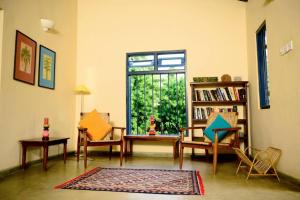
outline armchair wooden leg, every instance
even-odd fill
[[[195,156],[195,151],[193,147],[192,149],[192,153],[191,157],[194,158]]]
[[[77,158],[77,162],[79,162],[80,150],[80,146],[77,146],[77,156],[76,154]]]
[[[179,164],[179,168],[182,169],[183,161],[183,154],[184,148],[183,146],[182,148],[180,144],[180,154]]]
[[[84,148],[84,167],[87,168],[87,146],[85,143]]]
[[[77,147],[77,162],[79,162],[80,150],[80,144],[81,140],[80,142],[80,137],[78,134]]]
[[[213,175],[217,174],[216,173],[217,163],[218,152],[218,148],[217,145],[214,145],[213,148]]]
[[[123,142],[121,142],[120,147],[120,166],[122,166],[123,156]]]
[[[112,145],[110,145],[109,149],[110,147],[109,154],[109,160],[111,160],[112,152]]]

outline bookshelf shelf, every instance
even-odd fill
[[[206,124],[207,122],[207,120],[205,119],[200,119],[202,120],[198,119],[192,119],[192,122],[195,124]],[[246,124],[247,122],[247,120],[245,119],[238,119],[238,124]]]
[[[207,124],[207,117],[212,111],[217,109],[222,112],[234,111],[238,111],[238,125],[242,127],[242,133],[240,138],[244,143],[244,148],[248,147],[248,113],[247,109],[248,103],[247,99],[248,81],[234,81],[230,82],[219,82],[211,83],[205,82],[201,83],[193,82],[190,83],[192,99],[191,97],[191,112],[192,126],[199,126]]]
[[[248,81],[234,81],[230,82],[191,82],[190,84],[191,86],[194,85],[197,87],[224,87],[228,86],[233,87],[233,86],[238,87],[246,87],[244,86],[248,84]]]
[[[205,105],[243,105],[247,103],[247,101],[245,100],[241,100],[239,101],[193,101],[191,102],[195,105],[200,105],[198,106]]]

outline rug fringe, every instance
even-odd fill
[[[59,189],[63,188],[63,187],[71,182],[72,182],[87,174],[91,173],[97,170],[99,167],[95,167],[97,168],[93,168],[93,169],[86,172],[76,177],[61,184],[54,187],[54,189]]]
[[[196,173],[199,185],[200,194],[203,195],[204,195],[205,192],[203,183],[202,179],[200,175],[200,172],[198,171],[196,171]]]

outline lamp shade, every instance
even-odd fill
[[[90,94],[90,92],[88,88],[84,85],[80,85],[76,87],[74,91],[76,93],[74,94],[86,95]]]

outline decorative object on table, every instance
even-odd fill
[[[156,126],[155,119],[153,115],[151,115],[150,118],[150,126],[148,128],[148,134],[151,135],[155,135],[156,133]]]
[[[49,140],[49,118],[44,118],[43,131],[43,135],[42,139],[45,140]]]
[[[225,74],[221,76],[221,81],[224,82],[231,82],[232,80],[230,75],[226,74]]]
[[[239,76],[234,76],[233,79],[235,81],[242,81],[242,78]]]
[[[15,51],[14,70],[14,79],[26,83],[33,85],[35,84],[35,68],[36,50],[37,42],[33,40],[24,34],[17,30],[16,33]]]
[[[55,71],[56,53],[48,48],[41,45],[40,44],[39,63],[39,75],[38,84],[41,88],[42,87],[50,89],[54,89],[55,87]]]
[[[218,82],[218,77],[193,77],[193,81],[196,82]]]
[[[159,194],[188,195],[204,195],[204,186],[199,171],[189,170],[172,170],[150,169],[137,169],[115,168],[102,168],[98,167],[75,178],[55,187],[57,189],[63,189],[86,190],[99,191],[122,192],[142,193]]]
[[[74,91],[76,95],[80,95],[81,97],[81,104],[80,104],[81,106],[80,109],[81,107],[80,112],[80,116],[84,115],[83,114],[84,97],[84,95],[89,95],[90,93],[89,89],[84,85],[78,85],[75,89]]]

